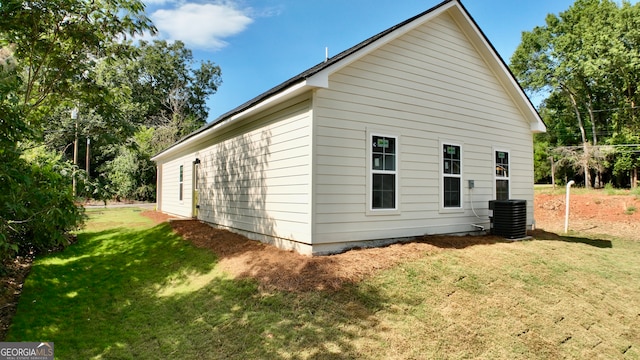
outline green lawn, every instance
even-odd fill
[[[216,256],[209,251],[195,248],[172,234],[167,224],[155,226],[130,208],[91,212],[87,229],[78,235],[78,243],[60,253],[37,259],[25,286],[7,341],[54,341],[57,359],[340,359],[359,358],[378,359],[479,358],[491,359],[640,358],[640,243],[618,239],[593,239],[569,238],[503,243],[444,250],[401,265],[338,292],[312,292],[306,293],[262,292],[253,281],[231,279],[216,268]]]

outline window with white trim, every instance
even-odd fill
[[[182,201],[183,199],[183,165],[180,165],[179,170],[179,200]]]
[[[509,160],[509,152],[505,151],[500,151],[498,149],[495,153],[495,186],[496,200],[505,200],[509,199],[510,195],[509,190],[510,177]]]
[[[461,147],[462,146],[444,143],[442,146],[443,155],[442,153],[443,165],[442,171],[443,181],[443,208],[461,208],[462,192],[462,174],[461,170],[462,168]]]
[[[371,210],[393,210],[397,209],[397,137],[371,134]]]

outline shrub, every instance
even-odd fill
[[[612,183],[608,182],[610,183],[605,184],[604,189],[606,194],[609,195],[614,195],[615,193],[615,189]]]
[[[23,254],[33,250],[43,251],[70,243],[69,232],[79,228],[85,220],[84,209],[74,203],[71,186],[72,165],[62,161],[60,157],[41,151],[26,157],[19,157],[14,153],[5,153],[0,160],[0,260],[19,254]]]

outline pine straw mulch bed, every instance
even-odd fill
[[[419,258],[428,253],[435,253],[448,248],[464,248],[469,246],[505,242],[503,238],[492,236],[426,236],[411,242],[393,244],[385,247],[353,249],[337,255],[311,257],[288,251],[282,250],[271,245],[261,243],[223,229],[218,229],[196,220],[176,220],[171,222],[172,228],[185,239],[198,247],[209,249],[219,257],[219,266],[226,272],[236,278],[252,278],[257,280],[262,288],[296,292],[319,290],[337,290],[347,283],[356,283],[378,271],[390,268],[399,263]]]

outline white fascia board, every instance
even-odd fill
[[[531,127],[531,131],[534,133],[545,133],[546,131],[546,127],[542,121],[537,121],[539,122],[532,122],[530,123]]]
[[[263,100],[239,113],[232,116],[218,123],[196,135],[175,146],[170,148],[150,159],[154,162],[180,151],[190,145],[196,143],[213,134],[235,123],[240,120],[257,113],[267,108],[278,104],[313,88],[324,87],[328,87],[328,79],[326,79],[326,85],[323,86],[322,79],[316,79],[312,81],[304,80],[295,84],[286,89],[275,94]]]
[[[262,110],[298,95],[312,88],[319,87],[328,87],[328,79],[325,86],[317,82],[311,82],[307,79],[293,85],[267,98],[239,113],[230,117],[230,118],[223,121],[220,126],[225,128],[228,123],[233,122],[239,119],[245,118]],[[214,128],[218,128],[217,124]]]

